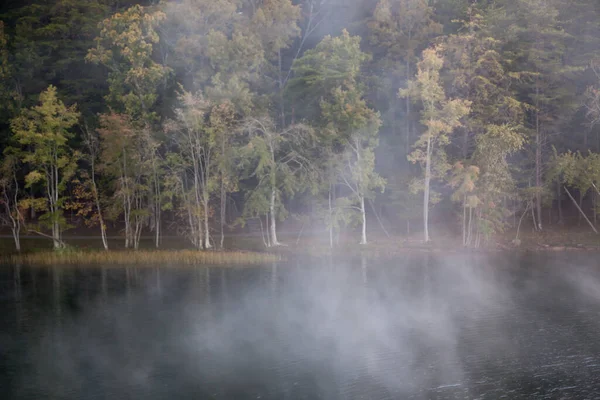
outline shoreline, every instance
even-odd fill
[[[10,264],[21,264],[31,266],[57,266],[90,267],[98,266],[113,267],[144,266],[150,267],[161,266],[224,266],[231,267],[267,264],[284,260],[283,255],[267,252],[236,251],[184,250],[97,250],[70,249],[61,251],[36,251],[10,254],[0,257],[0,262]]]

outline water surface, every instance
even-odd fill
[[[388,261],[310,259],[254,268],[103,268],[96,269],[0,267],[0,386],[4,399],[176,399],[516,399],[600,398],[600,270],[595,255],[581,254],[505,256],[417,255]]]

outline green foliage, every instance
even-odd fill
[[[440,81],[440,71],[445,63],[439,48],[431,48],[424,51],[422,58],[418,65],[418,71],[414,81],[410,82],[408,88],[399,91],[399,97],[409,96],[423,103],[423,109],[421,123],[425,126],[425,131],[419,138],[414,145],[415,150],[409,155],[409,160],[414,163],[419,163],[423,166],[431,162],[431,171],[436,173],[433,177],[441,178],[449,168],[442,148],[450,142],[449,135],[457,128],[461,126],[461,119],[470,113],[471,101],[461,99],[447,99]]]
[[[169,72],[168,68],[156,62],[152,58],[154,47],[159,42],[158,27],[166,17],[164,13],[160,11],[148,12],[144,7],[136,5],[121,13],[117,13],[102,22],[100,34],[96,39],[96,47],[89,50],[86,60],[95,63],[104,65],[109,71],[108,79],[110,91],[108,101],[117,110],[124,111],[136,119],[148,119],[154,117],[153,107],[157,99],[157,85],[163,81]]]
[[[56,242],[60,241],[60,230],[68,227],[62,213],[66,199],[66,193],[67,187],[75,173],[80,155],[69,146],[69,139],[74,136],[70,130],[77,122],[80,115],[75,106],[66,107],[57,97],[56,88],[51,86],[40,95],[39,105],[23,111],[21,115],[11,120],[11,128],[14,133],[15,139],[25,150],[21,153],[21,161],[29,166],[30,171],[25,178],[26,186],[30,187],[35,184],[39,184],[45,191],[44,196],[47,200],[47,212],[40,217],[40,222],[53,228],[53,236]]]
[[[302,57],[295,62],[293,66],[294,78],[290,80],[287,90],[294,98],[297,104],[301,104],[306,108],[303,112],[307,115],[315,115],[320,100],[331,101],[335,88],[349,88],[356,85],[363,63],[369,59],[369,55],[361,51],[360,46],[361,39],[357,36],[351,36],[345,29],[339,37],[326,36],[314,49],[307,50]]]
[[[241,129],[248,135],[248,143],[240,150],[240,169],[245,172],[247,178],[256,179],[258,183],[256,187],[248,192],[244,212],[248,216],[257,216],[267,212],[271,204],[271,197],[274,193],[276,212],[275,217],[281,219],[288,213],[283,204],[283,195],[291,197],[308,189],[315,178],[316,167],[311,160],[305,157],[304,152],[312,147],[314,138],[313,131],[310,127],[302,124],[293,125],[283,130],[278,130],[270,118],[248,118]]]
[[[453,207],[462,212],[464,244],[478,246],[509,226],[508,200],[521,199],[534,208],[541,229],[542,207],[548,207],[557,181],[595,199],[599,168],[600,74],[597,67],[600,51],[597,1],[591,0],[503,0],[472,2],[465,0],[376,0],[354,7],[351,18],[338,6],[319,1],[267,0],[187,0],[152,2],[101,0],[43,0],[0,6],[0,150],[15,148],[4,152],[0,197],[10,193],[10,217],[20,213],[31,230],[37,221],[50,228],[56,244],[66,224],[63,213],[65,207],[91,224],[99,221],[99,209],[118,224],[124,223],[127,242],[135,247],[143,229],[159,230],[160,221],[177,220],[177,232],[191,237],[200,248],[208,245],[216,223],[227,226],[225,211],[244,203],[244,216],[279,220],[298,213],[305,204],[316,204],[332,236],[346,225],[366,224],[365,202],[382,203],[384,218],[408,220],[418,215],[416,194],[423,192],[423,218],[427,219],[430,205],[442,202],[441,213]],[[86,121],[80,132],[74,127],[80,116],[74,107],[65,107],[58,97],[68,104],[77,104]],[[453,194],[441,189],[448,182]]]

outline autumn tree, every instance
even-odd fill
[[[461,160],[456,166],[453,181],[457,189],[456,196],[463,199],[463,234],[465,230],[465,203],[469,211],[469,222],[466,227],[468,233],[463,235],[465,245],[479,245],[481,238],[489,239],[491,235],[504,229],[506,217],[511,213],[502,205],[507,199],[516,197],[516,184],[506,158],[523,148],[525,134],[524,119],[526,107],[518,98],[514,88],[522,76],[517,72],[508,72],[506,66],[511,61],[500,55],[501,43],[492,37],[487,24],[477,8],[469,7],[467,11],[467,20],[462,21],[462,29],[456,34],[449,35],[440,40],[437,49],[444,58],[444,74],[449,95],[469,101],[471,105],[469,114],[462,119],[463,123],[456,130],[462,137],[454,142]],[[463,183],[457,185],[457,179]]]
[[[65,246],[62,240],[62,232],[68,225],[63,214],[67,186],[75,172],[80,155],[70,147],[68,141],[74,136],[70,129],[78,122],[79,114],[74,105],[67,107],[58,98],[55,86],[50,86],[47,90],[41,93],[39,104],[27,110],[11,121],[11,128],[18,143],[27,148],[22,154],[22,161],[29,167],[30,171],[25,178],[26,186],[40,185],[45,193],[46,205],[46,211],[40,218],[40,222],[52,230],[51,236],[56,250]]]
[[[147,223],[149,213],[147,205],[149,188],[148,183],[148,174],[152,171],[145,162],[143,152],[143,143],[138,130],[134,126],[129,116],[125,114],[110,113],[100,115],[97,131],[100,139],[100,161],[97,171],[110,181],[112,197],[116,200],[108,211],[115,218],[122,214],[125,226],[125,247],[138,249],[143,226]]]
[[[159,41],[158,28],[167,16],[161,11],[153,11],[136,4],[121,13],[118,12],[102,22],[100,34],[96,39],[96,47],[90,49],[86,58],[90,62],[104,65],[108,70],[109,92],[107,100],[114,110],[127,114],[134,125],[139,146],[138,150],[144,152],[138,156],[148,159],[147,166],[151,171],[147,184],[151,191],[147,204],[152,214],[151,227],[155,232],[155,246],[158,247],[160,242],[161,207],[160,158],[158,152],[160,144],[152,134],[153,124],[157,117],[155,107],[159,94],[159,88],[170,72],[169,68],[155,61],[153,57],[154,48]]]
[[[157,29],[159,25],[165,18],[165,14],[160,11],[151,12],[139,5],[135,5],[121,13],[117,12],[109,18],[102,21],[100,34],[96,39],[96,47],[91,48],[86,57],[87,61],[105,66],[108,70],[109,92],[107,100],[117,111],[126,112],[135,120],[146,120],[153,116],[153,107],[158,97],[157,88],[168,72],[168,68],[154,61],[152,57],[155,44],[159,41]]]
[[[428,45],[430,40],[441,33],[443,27],[434,20],[434,8],[425,0],[379,0],[374,10],[372,18],[368,21],[369,33],[369,42],[372,46],[377,70],[382,72],[378,73],[380,81],[378,85],[385,98],[379,105],[381,111],[385,116],[385,126],[391,129],[393,138],[397,135],[396,130],[398,125],[404,125],[404,140],[405,154],[409,154],[412,141],[411,126],[414,122],[411,111],[411,100],[406,97],[403,112],[398,113],[396,101],[397,97],[395,88],[412,79],[414,74],[414,66],[418,60],[419,52]],[[387,111],[385,104],[389,104]]]
[[[415,79],[410,82],[408,89],[403,89],[398,92],[401,97],[410,96],[414,99],[421,102],[423,107],[421,122],[426,129],[414,145],[414,150],[409,156],[409,160],[422,166],[424,170],[424,176],[423,180],[415,184],[415,190],[423,191],[423,205],[424,241],[429,243],[430,239],[428,226],[429,225],[430,187],[432,178],[440,178],[444,176],[449,167],[446,158],[444,148],[449,142],[449,136],[457,127],[461,126],[461,119],[469,113],[470,107],[470,101],[461,99],[448,99],[440,81],[440,71],[443,66],[444,60],[437,48],[429,48],[423,52],[422,58],[418,65],[418,71]]]

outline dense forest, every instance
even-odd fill
[[[138,248],[142,235],[153,236],[157,248],[166,232],[186,238],[196,249],[222,248],[224,236],[252,221],[260,228],[265,246],[279,246],[278,229],[285,222],[312,229],[333,247],[343,231],[362,244],[375,229],[390,235],[418,235],[428,242],[430,225],[445,224],[461,235],[463,246],[484,246],[498,234],[526,223],[538,232],[562,224],[587,223],[594,231],[600,209],[600,4],[595,0],[194,0],[165,1],[88,0],[8,0],[0,8],[0,223],[13,235],[17,249],[23,232],[45,236],[61,249],[65,230],[84,227],[95,230],[108,249],[107,231],[120,232],[127,248]]]

